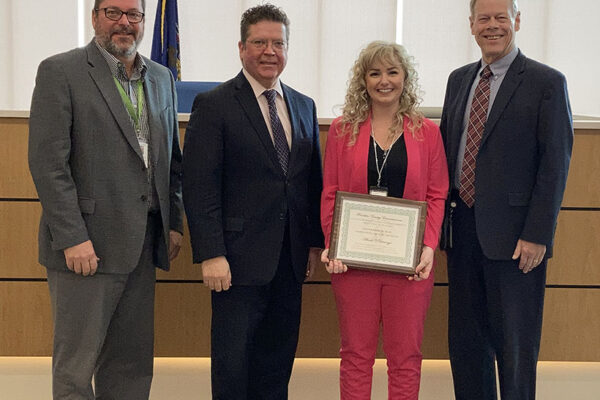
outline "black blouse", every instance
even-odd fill
[[[403,196],[406,177],[407,165],[407,157],[406,146],[403,134],[393,145],[389,152],[388,157],[382,172],[381,181],[380,186],[387,188],[388,196],[393,197],[402,198]],[[377,186],[378,175],[376,166],[376,162],[373,145],[374,141],[372,135],[370,141],[368,161],[368,187]],[[377,157],[380,169],[382,167],[384,158],[384,152],[376,143]]]

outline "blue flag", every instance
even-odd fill
[[[177,0],[158,0],[151,55],[152,60],[165,66],[171,70],[175,80],[181,80],[180,50],[178,17]]]

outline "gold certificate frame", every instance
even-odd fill
[[[427,208],[426,202],[402,199],[397,198],[337,191],[331,233],[329,258],[339,260],[350,267],[356,268],[388,271],[411,275],[415,273],[415,269],[419,262],[423,241]]]

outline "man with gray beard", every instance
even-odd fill
[[[54,321],[53,368],[53,398],[75,400],[105,399],[128,400],[148,399],[153,370],[155,266],[166,270],[179,250],[182,234],[181,163],[174,82],[169,70],[138,54],[137,49],[144,32],[145,0],[96,0],[91,15],[96,37],[85,47],[53,56],[39,65],[30,113],[29,164],[42,207],[39,236],[39,261],[46,267]]]

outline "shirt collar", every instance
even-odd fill
[[[244,75],[250,84],[252,88],[256,98],[262,95],[265,90],[274,89],[283,99],[283,93],[280,80],[278,78],[275,84],[272,88],[266,88],[248,72],[244,69],[241,69]]]
[[[144,77],[146,73],[147,67],[145,62],[138,52],[136,54],[134,64],[133,73],[131,77],[132,78],[128,78],[126,72],[124,64],[113,55],[110,53],[95,40],[96,45],[107,62],[112,75],[119,78],[123,78],[126,80],[137,80]]]
[[[489,65],[492,72],[495,77],[503,75],[507,72],[510,66],[515,59],[518,54],[519,49],[515,46],[511,51],[500,59],[490,64]],[[488,65],[482,59],[480,68],[479,73]]]

